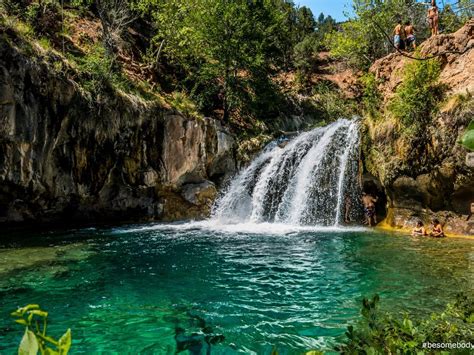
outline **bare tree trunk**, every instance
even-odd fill
[[[130,13],[129,5],[127,0],[97,0],[97,6],[102,27],[103,35],[103,43],[107,55],[112,61],[112,66],[117,66],[117,53],[123,32],[134,19]]]

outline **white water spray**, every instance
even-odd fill
[[[359,139],[357,122],[342,119],[328,126],[315,129],[297,136],[283,148],[273,144],[269,145],[255,160],[234,179],[214,207],[212,220],[217,223],[278,223],[283,225],[316,226],[338,226],[344,209],[344,196],[355,196],[356,192],[357,148]]]

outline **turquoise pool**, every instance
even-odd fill
[[[0,239],[0,353],[14,354],[22,334],[21,326],[15,325],[8,314],[17,307],[30,303],[38,303],[50,313],[50,332],[57,337],[70,326],[73,336],[72,353],[130,353],[171,354],[175,352],[175,330],[179,326],[187,335],[207,327],[215,334],[222,334],[226,339],[212,347],[213,354],[270,354],[274,348],[281,354],[292,354],[314,349],[331,349],[340,341],[346,327],[358,319],[361,298],[380,293],[384,309],[394,311],[409,310],[422,316],[439,309],[459,291],[472,291],[474,284],[474,241],[462,239],[439,240],[359,230],[280,229],[277,225],[266,228],[228,228],[214,229],[209,225],[196,223],[183,225],[149,225],[110,229],[87,229],[64,232],[10,234]]]

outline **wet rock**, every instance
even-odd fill
[[[0,223],[39,223],[74,222],[167,220],[205,217],[209,212],[209,207],[215,195],[214,183],[219,184],[235,173],[235,141],[231,134],[217,121],[212,119],[194,120],[165,108],[155,101],[149,101],[106,88],[93,97],[61,73],[54,72],[46,59],[26,56],[4,39],[0,39]],[[186,185],[186,194],[180,189]],[[193,202],[187,201],[182,194]]]
[[[185,199],[187,201],[195,205],[205,205],[210,207],[216,196],[217,192],[215,185],[209,181],[204,181],[206,182],[195,184],[190,184],[183,186],[181,194]]]

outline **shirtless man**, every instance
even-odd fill
[[[399,50],[401,49],[402,37],[404,33],[404,29],[402,25],[402,21],[400,20],[399,19],[397,26],[395,27],[393,32],[394,36],[394,44],[397,50]]]
[[[416,50],[416,43],[415,30],[414,26],[409,22],[411,21],[406,21],[404,31],[405,31],[407,48],[411,45],[413,49]]]
[[[364,207],[364,211],[366,218],[366,223],[370,226],[372,226],[377,223],[375,209],[375,204],[378,200],[378,198],[371,195],[364,192],[362,195],[362,200]]]
[[[439,16],[439,12],[435,0],[431,0],[431,6],[428,10],[428,20],[431,31],[431,35],[433,36],[438,35]]]

